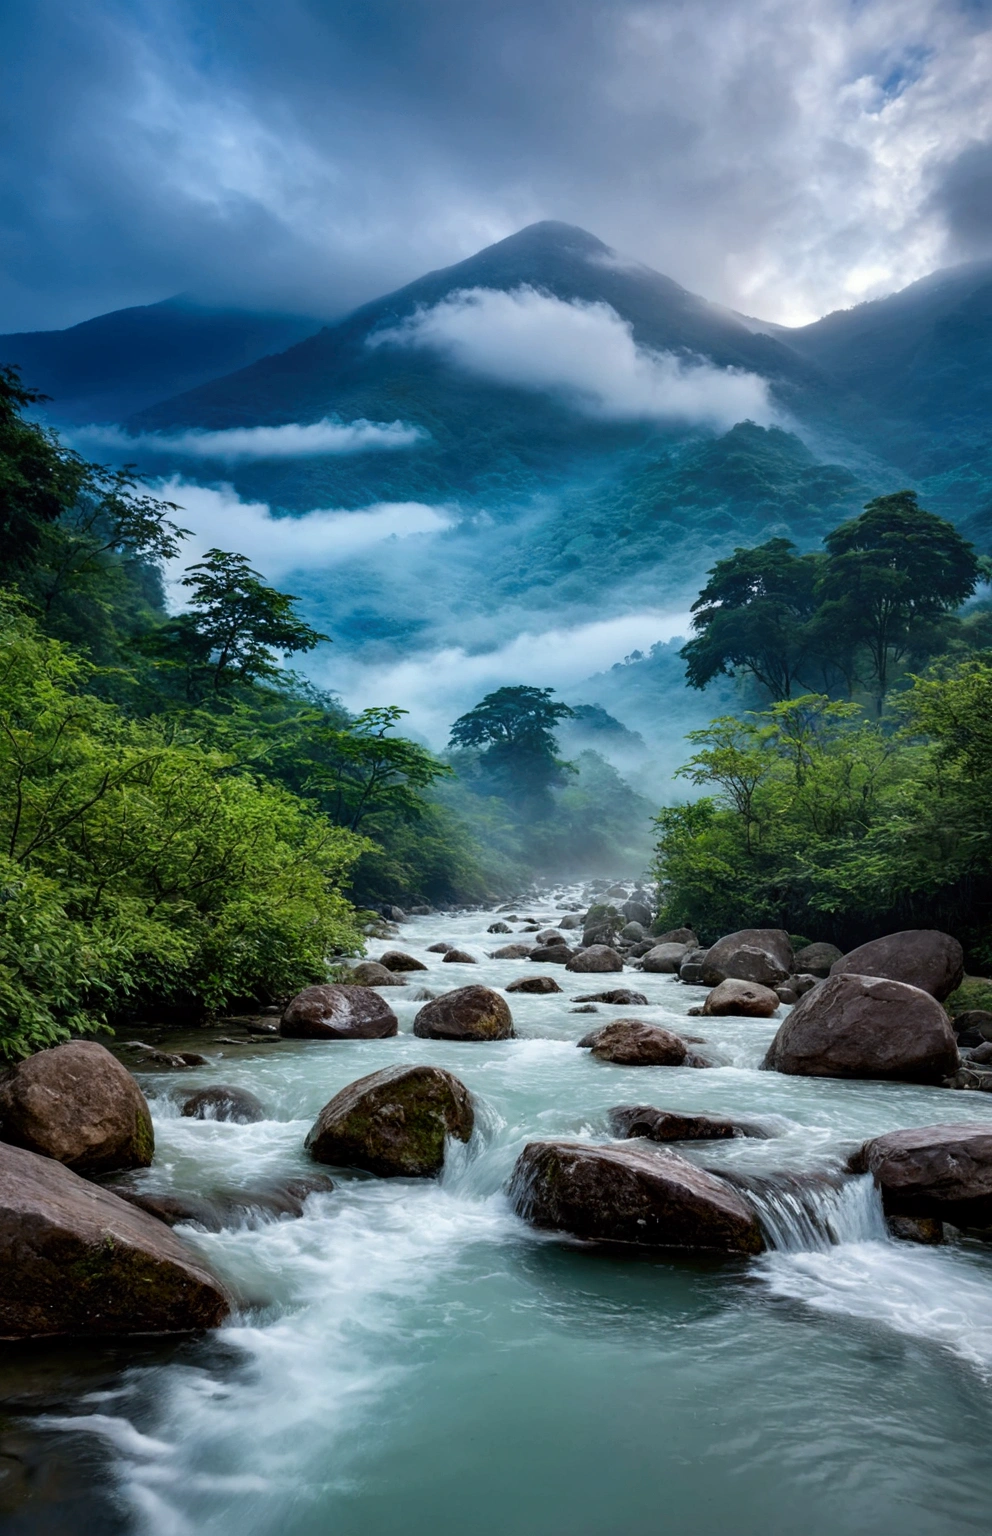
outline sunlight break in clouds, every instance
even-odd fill
[[[269,581],[277,581],[296,570],[327,568],[388,539],[440,532],[450,526],[451,516],[445,509],[414,502],[377,504],[358,511],[319,509],[302,516],[273,517],[267,504],[242,502],[232,487],[206,488],[175,477],[155,485],[153,493],[180,505],[174,520],[191,530],[191,537],[184,541],[179,558],[168,566],[165,573],[171,607],[180,607],[186,598],[178,583],[186,568],[212,547],[240,551]]]
[[[584,624],[520,633],[498,649],[472,654],[460,645],[416,653],[379,665],[366,665],[357,654],[337,653],[324,662],[307,668],[321,684],[339,692],[347,706],[357,710],[374,703],[401,701],[409,713],[408,727],[424,736],[437,751],[446,745],[451,722],[488,692],[506,684],[530,684],[568,690],[616,662],[627,653],[689,632],[689,613],[658,610],[637,612]]]
[[[689,421],[725,430],[747,417],[766,426],[775,418],[765,381],[754,374],[647,350],[636,345],[630,325],[606,302],[563,301],[526,285],[512,291],[478,288],[460,291],[430,309],[422,309],[396,327],[379,331],[369,338],[369,345],[427,346],[442,352],[463,368],[505,384],[568,395],[583,412],[602,419],[625,420],[648,419]]]
[[[349,454],[410,447],[424,439],[427,434],[417,427],[398,421],[378,423],[363,419],[344,424],[326,418],[311,424],[292,423],[274,427],[260,426],[209,431],[193,429],[178,433],[148,433],[131,436],[115,427],[89,426],[76,429],[71,433],[72,439],[117,451],[149,451],[228,461]]]

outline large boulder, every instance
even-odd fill
[[[6,1071],[0,1081],[0,1140],[52,1159],[82,1173],[92,1175],[150,1165],[154,1150],[154,1137],[149,1107],[133,1075],[104,1047],[94,1042],[74,1041],[35,1053]]]
[[[795,952],[794,963],[796,972],[824,978],[829,974],[832,966],[842,958],[842,952],[835,945],[824,942],[816,942],[803,947]]]
[[[0,1338],[187,1333],[219,1326],[230,1310],[230,1297],[202,1260],[159,1221],[52,1159],[13,1146],[0,1144]]]
[[[588,973],[602,973],[623,971],[623,960],[617,952],[606,945],[596,944],[571,956],[565,968],[571,972]]]
[[[694,931],[686,927],[682,927],[664,932],[656,936],[654,940],[655,944],[676,943],[681,944],[688,949],[693,949],[697,947],[698,941]]]
[[[782,1024],[765,1058],[765,1068],[793,1075],[940,1082],[958,1067],[958,1052],[955,1037],[944,1011],[929,993],[907,984],[882,978],[851,974],[833,975],[803,997]]]
[[[256,1096],[246,1089],[231,1085],[215,1084],[194,1092],[182,1103],[181,1112],[182,1117],[242,1124],[260,1123],[267,1118],[264,1106]]]
[[[961,1226],[989,1227],[992,1223],[992,1124],[968,1123],[931,1125],[892,1132],[865,1142],[850,1164],[852,1173],[871,1173],[882,1194],[886,1214],[936,1218]]]
[[[612,1022],[588,1034],[577,1042],[580,1048],[588,1048],[598,1059],[628,1066],[671,1066],[694,1065],[694,1060],[685,1041],[672,1031],[642,1021],[628,1019]]]
[[[544,976],[521,977],[509,983],[505,989],[508,993],[549,994],[562,993],[562,988],[552,977]]]
[[[860,946],[834,962],[829,975],[852,974],[883,977],[919,988],[942,1002],[959,986],[964,974],[963,951],[958,941],[949,935],[936,930],[908,930],[892,934]]]
[[[563,931],[571,931],[583,928],[583,923],[582,918],[574,914],[569,914],[561,919],[559,925],[559,929]]]
[[[621,914],[627,919],[628,923],[635,922],[646,928],[650,926],[652,915],[650,907],[645,903],[632,897],[621,905],[620,910]]]
[[[396,951],[387,951],[380,958],[378,963],[391,972],[407,972],[428,970],[428,968],[424,963],[404,952]]]
[[[703,1016],[738,1016],[758,1018],[771,1018],[777,1013],[780,998],[775,991],[761,985],[731,978],[720,983],[708,992],[702,1008]],[[793,994],[793,1002],[798,994]]]
[[[452,1074],[437,1067],[397,1065],[373,1073],[347,1086],[323,1107],[307,1137],[304,1147],[316,1161],[337,1166],[360,1168],[383,1177],[436,1177],[443,1166],[446,1140],[450,1135],[466,1143],[472,1134],[474,1119],[471,1097],[463,1084]]]
[[[322,984],[308,987],[294,997],[285,1010],[280,1021],[280,1033],[287,1038],[342,1040],[364,1038],[385,1038],[398,1034],[398,1020],[388,1004],[375,990],[357,985]]]
[[[636,944],[644,941],[647,936],[645,928],[640,922],[628,921],[621,930],[619,936],[626,944]]]
[[[573,956],[574,952],[563,942],[551,945],[540,945],[529,952],[528,959],[533,962],[543,964],[555,964],[566,965]]]
[[[656,943],[641,959],[642,968],[649,973],[672,974],[678,973],[687,952],[687,946],[680,942]]]
[[[539,1141],[528,1144],[518,1158],[509,1186],[510,1197],[519,1215],[539,1228],[566,1232],[582,1239],[644,1246],[757,1254],[765,1247],[756,1215],[739,1191],[715,1175],[697,1167],[675,1153],[561,1141]]]
[[[379,962],[365,961],[353,966],[346,979],[346,983],[368,987],[392,986],[401,987],[406,985],[402,974],[388,969]]]
[[[701,948],[697,948],[688,951],[679,968],[679,977],[682,982],[689,985],[703,985],[703,966],[708,950]]]
[[[620,1105],[609,1110],[610,1127],[616,1136],[626,1138],[643,1138],[659,1142],[725,1139],[741,1137],[767,1139],[768,1133],[757,1126],[724,1118],[659,1109],[652,1106]]]
[[[490,958],[499,959],[527,959],[532,953],[535,946],[524,941],[504,946],[491,953]]]
[[[788,935],[784,930],[772,929],[741,930],[721,938],[708,950],[702,964],[702,983],[713,987],[729,977],[771,987],[786,980],[793,971],[793,951]]]
[[[485,1041],[513,1038],[513,1017],[504,998],[490,988],[480,985],[471,985],[451,991],[426,1004],[415,1016],[413,1031],[417,1037],[461,1041]]]

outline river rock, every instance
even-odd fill
[[[670,974],[678,973],[687,952],[685,944],[676,942],[656,943],[642,958],[642,968],[649,973]]]
[[[416,1037],[465,1041],[509,1039],[513,1037],[513,1022],[511,1012],[504,998],[490,988],[479,985],[469,985],[444,994],[421,1009],[415,1017],[413,1031]]]
[[[472,1134],[474,1119],[471,1097],[463,1084],[452,1074],[432,1065],[410,1066],[397,1065],[373,1073],[347,1086],[323,1107],[304,1144],[315,1161],[338,1166],[360,1168],[383,1177],[435,1177],[443,1168],[446,1138],[452,1136],[466,1143]]]
[[[621,1020],[612,1022],[588,1034],[577,1043],[579,1047],[589,1049],[598,1059],[628,1066],[671,1066],[694,1065],[685,1041],[672,1031],[639,1020]]]
[[[442,957],[442,963],[450,963],[473,964],[478,963],[476,957],[469,952],[459,949],[451,949]]]
[[[656,935],[654,941],[657,945],[669,943],[675,943],[683,945],[687,950],[695,949],[698,945],[698,940],[694,932],[690,928],[682,927]]]
[[[805,995],[783,1022],[765,1058],[764,1068],[794,1075],[848,1078],[890,1079],[939,1083],[958,1067],[957,1045],[945,1012],[929,993],[897,981],[855,974],[835,974]]]
[[[688,951],[679,968],[679,978],[684,984],[693,985],[703,985],[703,963],[708,952],[704,949],[698,948]]]
[[[703,985],[714,986],[729,978],[753,982],[770,987],[786,981],[793,971],[793,951],[787,932],[775,929],[741,930],[721,938],[707,952],[702,964]]]
[[[891,934],[865,944],[846,954],[832,965],[830,975],[851,974],[882,977],[917,987],[942,1002],[960,985],[964,972],[962,947],[956,939],[938,930],[909,930]]]
[[[380,958],[378,963],[391,972],[407,972],[428,970],[428,968],[424,963],[402,951],[387,951]]]
[[[620,910],[629,923],[639,923],[643,928],[648,928],[652,920],[651,908],[645,903],[635,898],[631,898],[622,904]]]
[[[182,1103],[181,1113],[183,1117],[243,1124],[258,1123],[268,1118],[264,1107],[259,1099],[250,1091],[236,1086],[215,1084],[196,1091]]]
[[[502,921],[497,921],[488,927],[487,932],[491,934],[510,934],[512,931],[509,925]]]
[[[638,992],[623,988],[618,988],[593,994],[585,994],[574,997],[574,1003],[590,1003],[601,1002],[616,1006],[639,1005],[646,1005],[648,1001],[647,997]]]
[[[616,951],[605,945],[597,944],[573,954],[567,963],[566,968],[569,972],[592,973],[618,972],[623,970],[623,960]]]
[[[702,1011],[703,1016],[738,1016],[758,1018],[771,1018],[777,1013],[780,999],[775,991],[761,985],[732,978],[728,978],[709,991],[703,1004]],[[788,1001],[797,1001],[797,994],[793,992]]]
[[[352,968],[344,984],[353,984],[368,987],[393,986],[401,987],[406,985],[402,974],[393,972],[378,962],[366,961],[358,964]]]
[[[972,1122],[963,1124],[940,1124],[895,1131],[865,1142],[851,1160],[850,1169],[856,1173],[871,1173],[882,1194],[883,1206],[888,1215],[904,1215],[947,1220],[958,1226],[989,1227],[992,1223],[992,1125]]]
[[[741,1137],[767,1139],[768,1133],[757,1126],[724,1118],[716,1118],[701,1114],[692,1114],[646,1106],[619,1105],[608,1111],[611,1129],[617,1137],[632,1138],[639,1137],[661,1142],[726,1139]]]
[[[526,959],[532,954],[534,946],[528,943],[519,942],[505,946],[491,953],[490,958],[499,959]]]
[[[640,923],[631,921],[626,923],[620,932],[619,937],[626,942],[632,944],[636,944],[641,942],[647,937],[644,926]]]
[[[0,1336],[7,1338],[183,1333],[218,1327],[230,1310],[230,1297],[202,1260],[161,1223],[49,1157],[9,1145],[0,1145]]]
[[[78,1172],[91,1175],[150,1165],[154,1150],[154,1137],[149,1107],[134,1077],[104,1046],[90,1041],[74,1041],[38,1052],[10,1068],[0,1077],[0,1140],[57,1161]]]
[[[504,990],[510,993],[517,992],[521,993],[542,994],[562,993],[562,988],[552,977],[542,976],[535,977],[522,977],[509,983]]]
[[[581,917],[574,914],[569,914],[561,919],[559,925],[559,929],[563,931],[571,931],[581,929],[583,925]]]
[[[559,1141],[539,1141],[528,1144],[518,1159],[508,1189],[517,1213],[538,1228],[565,1232],[582,1239],[657,1247],[757,1254],[765,1247],[757,1217],[742,1195],[725,1181],[672,1152]]]
[[[958,1038],[959,1045],[978,1045],[983,1042],[992,1040],[992,1011],[973,1009],[958,1014],[951,1020],[952,1026]]]
[[[280,1024],[280,1032],[284,1037],[338,1040],[362,1038],[383,1038],[398,1034],[398,1020],[388,1004],[375,990],[357,985],[322,984],[308,987],[294,997],[283,1013]]]
[[[566,965],[575,953],[567,945],[562,943],[555,945],[541,945],[531,950],[528,959],[533,962]]]
[[[794,962],[796,971],[810,974],[815,977],[825,978],[834,964],[843,958],[842,952],[834,945],[823,942],[806,945],[795,953]]]
[[[897,1215],[887,1217],[887,1226],[891,1235],[898,1240],[912,1242],[923,1245],[933,1246],[942,1244],[944,1240],[944,1230],[942,1222],[933,1218]]]
[[[536,944],[552,947],[556,946],[560,947],[567,944],[562,935],[557,929],[544,929],[536,935]]]
[[[265,1188],[248,1190],[217,1190],[208,1195],[186,1191],[158,1193],[127,1186],[105,1186],[122,1199],[155,1217],[170,1227],[185,1223],[195,1223],[205,1230],[214,1232],[242,1225],[246,1218],[261,1216],[273,1219],[298,1218],[303,1215],[307,1198],[314,1193],[326,1193],[335,1190],[334,1182],[329,1176],[314,1172],[274,1181]]]
[[[445,954],[455,947],[451,944],[443,941],[441,941],[427,947],[427,952],[432,953]],[[508,932],[512,931],[508,927],[504,927],[501,931]]]

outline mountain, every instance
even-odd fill
[[[268,353],[280,352],[319,328],[322,322],[308,317],[201,306],[179,296],[153,305],[132,307],[112,312],[63,330],[0,334],[0,363],[17,365],[24,382],[52,397],[47,413],[54,421],[67,424],[116,423],[147,406],[241,368]]]

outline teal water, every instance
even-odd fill
[[[512,1214],[502,1190],[520,1147],[537,1135],[607,1139],[606,1110],[621,1101],[733,1113],[763,1120],[773,1137],[691,1148],[705,1165],[755,1174],[838,1169],[864,1136],[903,1125],[992,1117],[987,1097],[897,1085],[802,1081],[757,1071],[776,1022],[684,1019],[703,994],[661,976],[573,977],[549,967],[567,994],[510,998],[519,1039],[461,1046],[415,1039],[416,986],[499,985],[536,969],[527,962],[492,962],[488,913],[411,920],[395,942],[431,965],[388,996],[401,1019],[399,1039],[348,1043],[292,1042],[214,1049],[210,1068],[142,1078],[156,1117],[157,1159],[143,1180],[150,1189],[251,1186],[306,1165],[301,1142],[317,1111],[344,1083],[395,1060],[436,1062],[458,1073],[476,1095],[480,1124],[469,1148],[455,1147],[437,1184],[341,1176],[333,1193],[311,1196],[302,1220],[258,1221],[216,1235],[180,1229],[247,1300],[243,1312],[213,1340],[113,1362],[66,1385],[60,1408],[30,1420],[99,1500],[79,1529],[188,1536],[463,1536],[657,1536],[657,1532],[747,1536],[950,1536],[989,1529],[988,1445],[992,1442],[992,1251],[969,1241],[927,1250],[889,1240],[867,1180],[826,1187],[812,1208],[771,1202],[765,1215],[778,1246],[756,1261],[727,1262],[601,1252],[531,1231]],[[574,1047],[581,1033],[626,1012],[704,1036],[717,1070],[615,1068]],[[270,1111],[264,1123],[244,1127],[180,1119],[175,1097],[211,1080],[249,1085]],[[622,982],[649,995],[650,1007],[573,1015],[572,996]],[[444,964],[425,947],[443,937],[478,955],[479,965]],[[63,1530],[55,1518],[20,1513],[15,1530]]]

